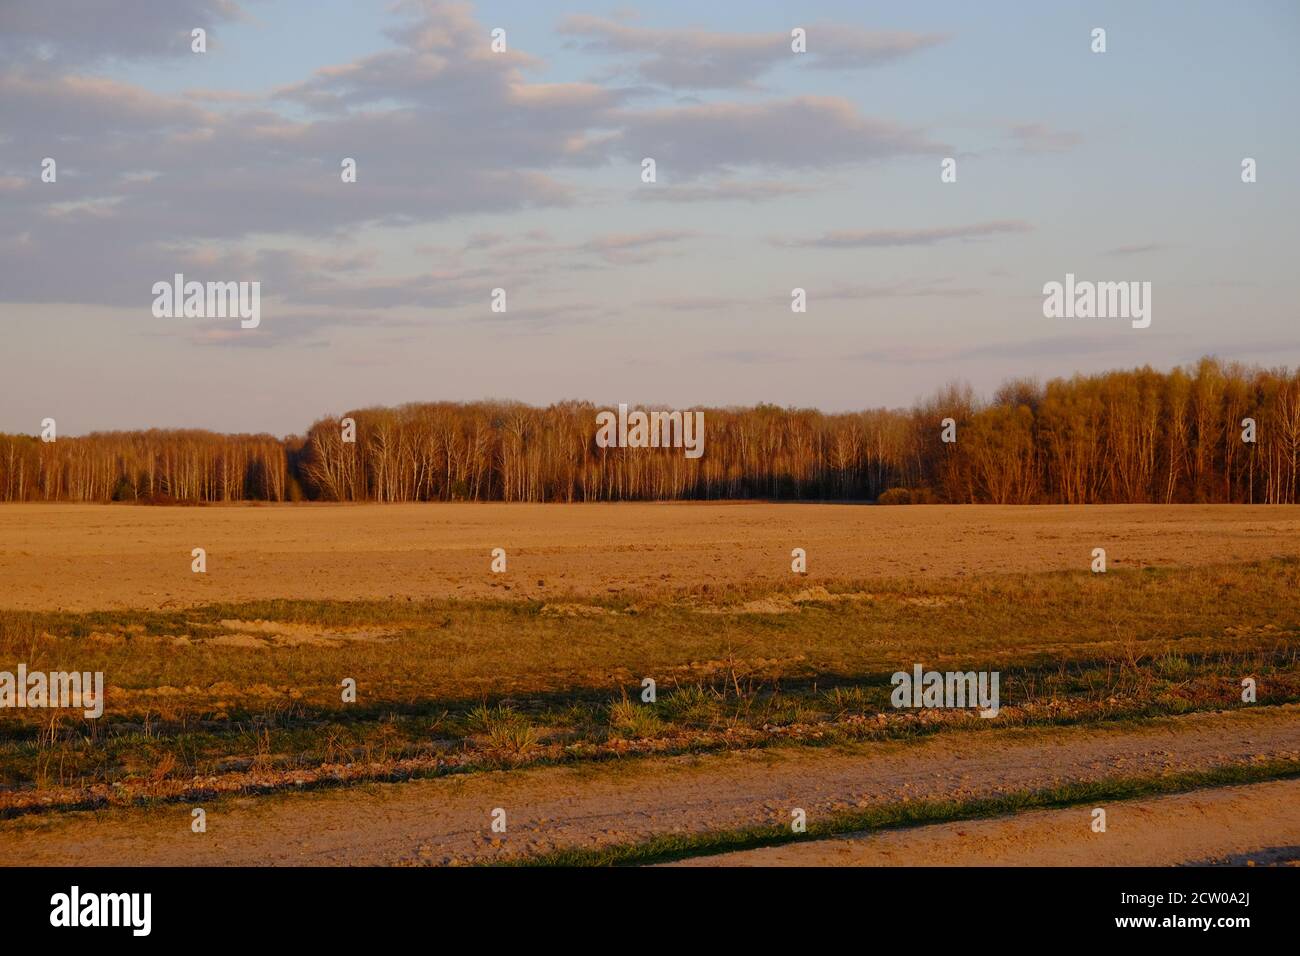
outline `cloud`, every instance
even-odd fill
[[[841,70],[873,67],[894,61],[941,44],[950,38],[945,34],[892,31],[872,31],[845,24],[817,24],[808,29],[808,54],[811,67],[815,69]]]
[[[54,146],[65,143],[79,154],[91,153],[86,160],[97,157],[103,141],[108,136],[155,136],[168,130],[204,128],[217,119],[213,115],[193,105],[158,95],[112,79],[58,73],[42,66],[25,68],[12,67],[0,73],[0,101],[5,102],[6,122],[3,132],[15,138]]]
[[[939,345],[889,346],[844,356],[845,360],[877,362],[894,365],[935,364],[987,359],[1048,358],[1067,356],[1115,354],[1131,354],[1132,343],[1103,332],[1093,335],[1070,335],[961,347]]]
[[[754,104],[716,103],[633,112],[620,110],[616,115],[624,129],[611,140],[613,148],[633,162],[649,156],[656,160],[658,176],[668,182],[744,168],[813,169],[912,155],[943,155],[952,151],[948,145],[930,140],[924,133],[886,120],[863,117],[847,99],[824,96],[806,96]]]
[[[681,104],[636,110],[631,93],[594,84],[529,81],[537,60],[521,51],[493,55],[483,26],[465,3],[400,3],[390,49],[320,69],[261,95],[209,89],[164,94],[86,70],[117,57],[163,55],[162,38],[193,24],[227,22],[244,14],[235,3],[207,0],[101,4],[122,19],[100,34],[60,19],[84,9],[92,26],[100,15],[89,4],[53,2],[54,20],[36,0],[1,0],[0,33],[24,55],[0,65],[0,99],[5,105],[0,181],[0,301],[79,303],[137,308],[147,319],[153,283],[181,272],[216,281],[262,281],[264,298],[283,314],[339,309],[456,308],[484,300],[508,267],[513,292],[557,269],[577,271],[634,265],[672,254],[695,232],[645,228],[562,243],[535,229],[516,241],[481,225],[436,257],[439,267],[422,275],[385,275],[357,239],[371,230],[418,227],[460,217],[559,208],[592,201],[582,181],[592,170],[653,155],[659,160],[660,183],[639,193],[659,202],[753,201],[804,192],[809,186],[771,176],[735,176],[735,170],[805,171],[950,150],[921,131],[863,115],[845,98],[811,96],[750,103]],[[40,183],[39,158],[48,154],[58,161],[58,183]],[[339,164],[346,157],[357,161],[357,182],[342,183]],[[301,250],[327,244],[339,251],[329,258]],[[863,64],[888,55],[882,47],[863,53]]]
[[[685,312],[718,311],[753,304],[755,300],[717,296],[674,296],[651,300],[647,305],[659,311]]]
[[[466,251],[482,249],[488,249],[499,245],[509,239],[505,235],[497,233],[489,233],[479,232],[471,235],[466,242],[465,247]]]
[[[645,201],[675,203],[691,203],[715,201],[738,201],[756,203],[811,192],[815,187],[808,184],[776,181],[746,181],[725,180],[714,183],[695,185],[657,185],[652,189],[637,189],[633,194],[634,198]]]
[[[378,329],[391,328],[411,328],[420,323],[387,312],[327,307],[307,310],[287,307],[280,303],[262,301],[260,324],[256,328],[244,329],[236,321],[216,319],[192,318],[151,319],[137,334],[149,337],[182,339],[198,346],[261,349],[291,344],[297,347],[320,347],[328,345],[327,330],[344,327]]]
[[[1102,254],[1113,257],[1126,257],[1156,251],[1160,251],[1171,248],[1168,244],[1155,242],[1126,245],[1113,248]]]
[[[588,241],[577,247],[580,251],[596,254],[608,262],[623,264],[638,263],[649,261],[650,256],[647,252],[648,248],[676,243],[697,237],[698,233],[676,230],[658,230],[637,234],[615,234],[598,237]]]
[[[952,277],[918,279],[912,278],[874,284],[835,282],[828,285],[810,284],[808,290],[809,296],[819,301],[860,301],[878,299],[935,297],[940,298],[963,298],[983,295],[983,290],[952,285]],[[704,295],[663,297],[649,301],[646,305],[660,311],[685,312],[719,312],[742,307],[769,310],[777,300],[788,308],[789,299],[783,292],[779,297],[759,296],[746,298]]]
[[[0,6],[0,61],[30,60],[62,65],[94,63],[112,59],[152,59],[191,54],[191,29],[201,27],[208,31],[210,47],[221,24],[245,17],[235,0],[29,0],[6,0]]]
[[[929,228],[855,231],[844,230],[827,232],[820,237],[808,239],[773,239],[771,243],[778,245],[830,249],[875,248],[914,246],[926,246],[948,241],[977,239],[999,234],[1032,232],[1033,227],[1027,222],[1016,220],[998,220],[958,226]]]
[[[1082,137],[1078,133],[1053,129],[1040,122],[1011,125],[1009,132],[1021,150],[1031,153],[1062,152],[1082,143]]]
[[[794,357],[788,354],[769,350],[751,349],[734,349],[730,350],[721,350],[704,353],[701,358],[708,360],[748,365],[784,363],[794,361]]]
[[[827,289],[813,293],[818,300],[863,300],[888,298],[939,297],[954,298],[971,297],[981,295],[981,290],[965,287],[950,286],[951,279],[945,277],[932,279],[906,279],[884,284],[836,284]]]
[[[594,303],[574,302],[555,304],[541,304],[517,297],[509,301],[508,311],[504,313],[491,313],[485,316],[485,321],[525,325],[537,331],[572,325],[584,325],[617,314],[618,310]]]
[[[567,17],[559,24],[559,32],[585,39],[581,47],[589,52],[632,58],[625,71],[642,81],[663,86],[698,90],[753,87],[762,75],[783,64],[805,64],[814,69],[862,69],[886,63],[942,42],[946,38],[937,34],[873,31],[833,23],[808,27],[807,53],[792,53],[790,33],[720,33],[686,29],[654,29],[578,13]]]
[[[8,227],[0,242],[0,297],[11,302],[51,301],[147,306],[151,283],[182,269],[193,251],[227,248],[260,235],[319,237],[338,242],[364,224],[410,225],[466,214],[572,204],[578,193],[553,175],[556,169],[589,167],[607,158],[582,144],[603,109],[618,100],[583,85],[527,85],[518,74],[518,60],[488,60],[486,35],[460,5],[431,3],[416,9],[417,19],[403,34],[411,45],[323,71],[281,95],[304,94],[307,101],[329,100],[334,109],[308,116],[271,107],[278,102],[232,97],[224,109],[210,109],[220,91],[170,97],[35,57],[0,69],[0,100],[6,104],[3,136],[13,143],[40,144],[31,158],[8,148],[0,159],[0,217]],[[315,301],[323,288],[363,300],[414,301],[429,290],[416,281],[328,281],[298,270],[275,285],[279,293]],[[60,164],[57,184],[40,183],[38,159],[48,154]],[[358,182],[344,185],[338,164],[344,156],[357,159]],[[35,36],[40,17],[30,16],[23,36]],[[258,276],[238,271],[222,279],[255,280]],[[4,14],[12,25],[15,8],[5,5]]]
[[[203,103],[225,104],[236,103],[253,104],[262,102],[263,98],[260,94],[245,91],[202,89],[191,89],[183,92],[182,96],[188,100]]]

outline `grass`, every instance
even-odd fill
[[[625,739],[639,740],[650,739],[662,736],[669,731],[669,727],[658,715],[652,705],[648,707],[624,697],[609,704],[609,724],[612,733]]]
[[[956,581],[848,583],[810,592],[802,581],[783,590],[737,589],[721,597],[693,591],[659,603],[584,602],[591,613],[559,616],[537,601],[250,602],[174,610],[76,613],[0,612],[0,671],[24,661],[31,670],[103,670],[108,688],[105,718],[92,722],[58,711],[6,711],[0,718],[0,792],[21,793],[109,786],[141,796],[180,791],[195,779],[246,774],[250,791],[316,774],[321,780],[395,779],[491,767],[790,743],[815,744],[910,737],[947,729],[995,730],[1003,727],[1150,717],[1240,705],[1240,678],[1258,678],[1261,705],[1300,700],[1300,561],[1283,559],[1253,564],[1184,569],[995,576]],[[1004,713],[994,723],[951,712],[899,713],[889,707],[889,675],[919,662],[936,669],[1001,670]],[[343,704],[339,684],[345,676],[358,681],[358,703]],[[657,680],[658,701],[641,703],[641,678]],[[232,646],[223,639],[251,634],[257,646]],[[311,643],[280,643],[306,630]],[[777,612],[754,613],[754,602]]]
[[[567,849],[529,857],[505,865],[554,866],[608,866],[649,865],[691,858],[775,846],[853,833],[870,833],[893,829],[995,817],[1033,810],[1045,810],[1187,792],[1204,788],[1247,784],[1300,777],[1300,760],[1281,760],[1264,763],[1234,764],[1205,771],[1072,783],[1056,787],[964,801],[920,801],[838,812],[807,823],[807,832],[797,835],[787,826],[766,825],[689,834],[669,834],[645,841],[594,848]]]
[[[527,717],[517,713],[511,708],[503,706],[490,708],[484,705],[471,710],[467,718],[467,723],[481,734],[490,749],[511,758],[522,759],[538,746],[540,736]]]

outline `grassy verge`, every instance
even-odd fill
[[[1043,810],[1187,792],[1207,788],[1247,784],[1300,777],[1300,760],[1283,760],[1264,763],[1236,764],[1205,771],[1068,784],[1058,787],[966,801],[922,801],[840,812],[819,820],[810,821],[806,833],[796,835],[787,828],[770,825],[683,835],[672,834],[642,842],[587,849],[570,849],[512,861],[506,865],[547,866],[607,866],[646,865],[799,842],[840,835],[987,818],[1034,810]]]

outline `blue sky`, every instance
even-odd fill
[[[288,434],[325,414],[373,404],[489,397],[694,405],[772,403],[838,410],[907,404],[955,378],[989,394],[1004,378],[1189,362],[1204,354],[1265,365],[1300,365],[1295,250],[1299,7],[1288,3],[743,3],[435,3],[293,2],[22,0],[0,9],[0,430],[34,432],[51,415],[64,435],[109,428],[184,426]],[[150,286],[180,270],[196,280],[262,282],[262,325],[254,331],[220,320],[153,318]],[[1043,318],[1041,286],[1068,273],[1100,281],[1151,281],[1153,323]],[[188,52],[190,27],[209,29],[209,52]],[[789,53],[791,28],[808,30],[808,55]],[[640,183],[640,157],[656,156],[658,182]],[[358,183],[340,182],[341,157],[358,159]],[[507,30],[508,55],[488,50],[492,27]],[[490,313],[490,289],[507,289],[508,313]],[[940,160],[957,157],[957,183],[940,183]],[[791,288],[807,289],[808,313],[790,312]],[[58,182],[39,181],[44,156],[59,161]],[[1257,159],[1259,182],[1241,183],[1240,161]],[[1090,52],[1092,28],[1107,29],[1107,53]]]

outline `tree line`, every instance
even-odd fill
[[[834,414],[768,405],[705,409],[705,452],[700,459],[687,459],[680,448],[599,448],[595,442],[597,405],[572,400],[541,408],[514,402],[430,403],[363,409],[316,421],[304,436],[232,435],[192,430],[106,432],[45,442],[36,436],[0,434],[0,501],[148,502],[327,501],[508,501],[555,502],[739,498],[1012,503],[1296,503],[1300,470],[1300,374],[1208,359],[1164,373],[1148,367],[1061,379],[1009,381],[988,400],[979,400],[968,386],[950,385],[914,407]],[[344,418],[354,425],[345,441]]]

